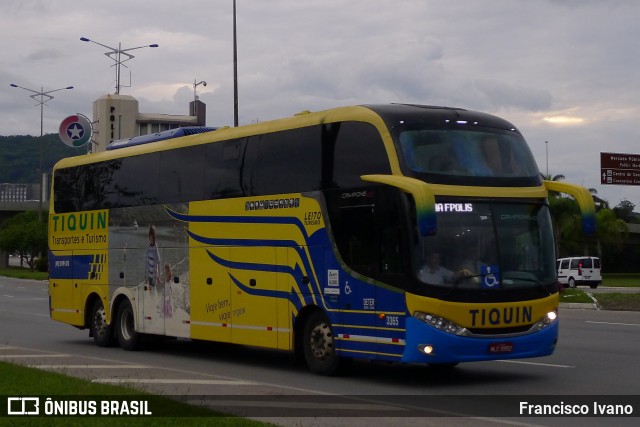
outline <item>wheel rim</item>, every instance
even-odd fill
[[[133,318],[131,310],[127,308],[123,310],[121,315],[120,322],[120,328],[122,337],[127,341],[131,340],[133,336],[134,325],[133,324]]]
[[[95,310],[93,323],[94,327],[94,334],[100,336],[104,336],[107,332],[106,313],[104,307],[100,306],[96,311]]]
[[[326,360],[333,355],[333,338],[330,327],[327,323],[319,322],[313,329],[310,335],[310,347],[312,353],[317,360]]]

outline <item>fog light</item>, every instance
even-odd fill
[[[433,352],[433,347],[430,345],[420,344],[417,349],[427,355],[431,355]]]

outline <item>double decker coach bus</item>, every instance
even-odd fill
[[[553,236],[547,197],[549,190],[572,194],[581,208],[586,233],[595,223],[593,199],[586,188],[543,180],[524,138],[511,123],[491,115],[454,108],[395,104],[346,107],[311,113],[306,111],[290,118],[172,138],[164,133],[115,142],[105,152],[63,159],[54,168],[49,223],[50,317],[87,330],[99,346],[118,344],[127,351],[139,348],[148,337],[156,335],[225,342],[298,352],[315,374],[334,374],[343,359],[354,358],[448,366],[461,362],[546,356],[553,352],[558,336],[558,297]]]

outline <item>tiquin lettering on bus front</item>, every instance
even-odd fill
[[[76,213],[53,215],[52,218],[53,232],[72,231],[84,231],[106,229],[107,225],[107,211],[100,211],[96,212]]]
[[[533,306],[510,306],[512,307],[507,307],[484,309],[473,309],[468,311],[471,317],[471,326],[474,327],[491,326],[514,325],[525,324],[532,323],[532,318]]]

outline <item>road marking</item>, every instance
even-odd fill
[[[49,358],[66,357],[70,357],[70,355],[64,354],[18,354],[16,355],[0,355],[0,359],[22,358]]]
[[[237,381],[227,380],[210,380],[188,379],[146,379],[142,378],[138,379],[126,378],[119,379],[109,378],[98,378],[91,381],[96,383],[119,384],[181,384],[204,385],[258,385],[259,383],[254,382],[235,380]]]
[[[247,407],[270,408],[274,407],[288,409],[332,409],[336,410],[373,411],[407,411],[407,408],[403,407],[377,404],[357,403],[339,403],[299,402],[284,402],[262,401],[227,400],[187,399],[187,402],[193,404],[206,404],[207,406],[226,407]]]
[[[552,364],[534,362],[530,362],[513,360],[496,360],[495,362],[507,363],[522,364],[540,366],[548,367],[561,368],[575,368],[575,366],[564,365]]]
[[[84,365],[28,365],[32,368],[43,369],[145,369],[150,368],[150,366],[142,365],[91,365],[88,364]]]
[[[622,323],[612,322],[592,321],[586,321],[586,323],[601,324],[614,325],[633,326],[640,326],[640,324],[631,323]]]

